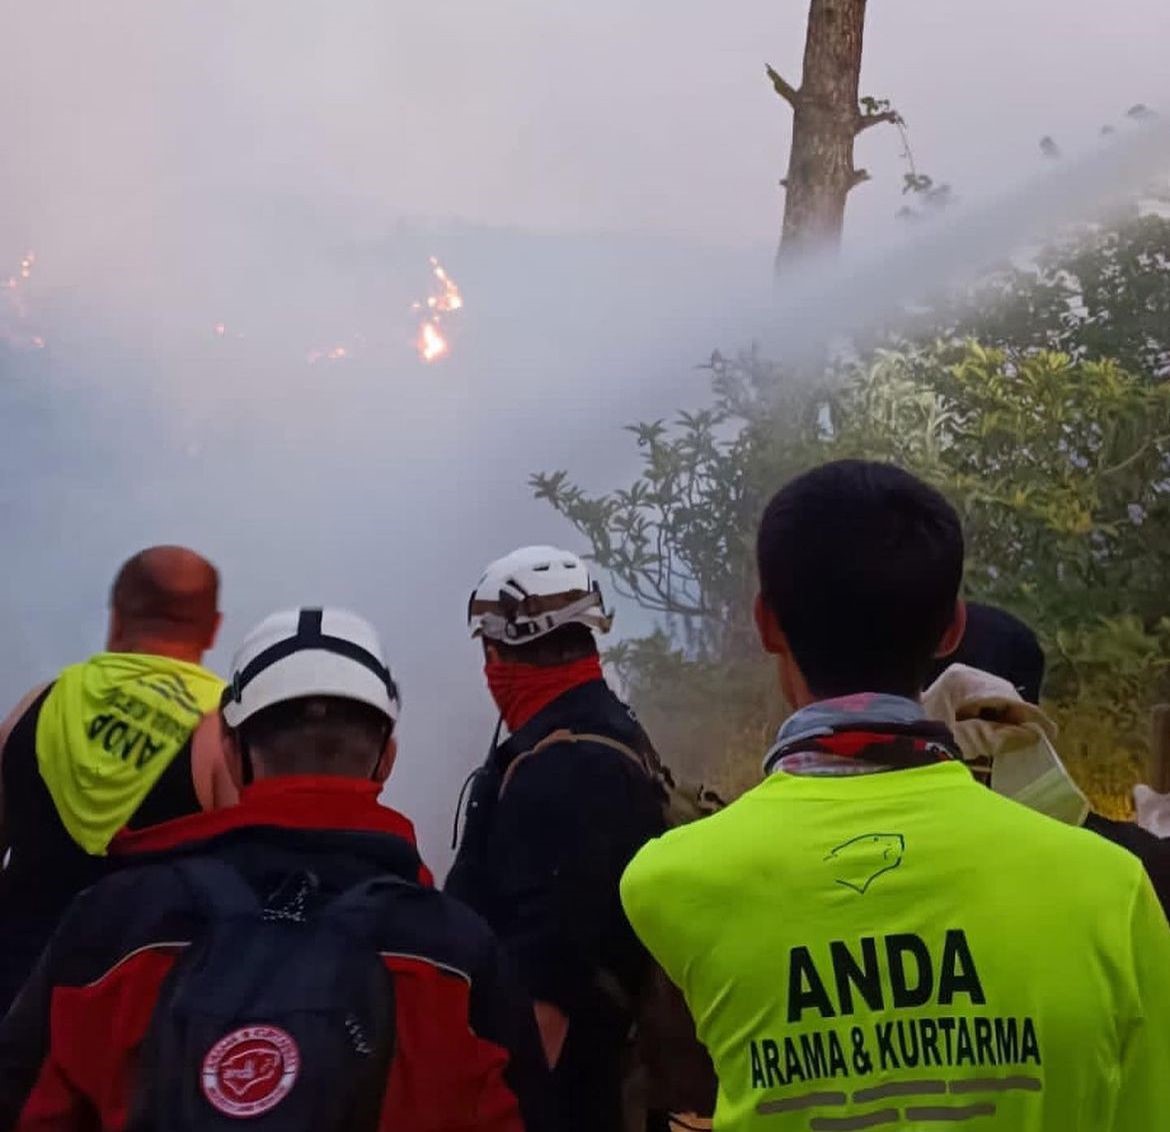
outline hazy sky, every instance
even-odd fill
[[[192,541],[223,567],[227,621],[218,666],[244,630],[278,604],[341,601],[369,614],[385,635],[407,698],[394,796],[421,821],[427,855],[441,867],[458,782],[484,751],[493,717],[462,618],[467,592],[485,561],[524,541],[581,541],[526,489],[528,472],[566,466],[597,488],[621,483],[636,463],[624,422],[669,414],[703,396],[704,378],[693,366],[713,348],[746,346],[766,300],[791,116],[762,75],[765,60],[798,79],[806,3],[595,0],[591,5],[443,0],[407,5],[378,0],[0,0],[0,280],[30,247],[38,252],[31,309],[51,331],[48,349],[0,369],[0,523],[6,532],[6,584],[0,595],[0,698],[8,699],[101,643],[106,586],[120,559],[149,541]],[[889,0],[871,3],[862,91],[893,100],[909,121],[918,164],[972,205],[1044,170],[1037,141],[1049,133],[1071,153],[1094,146],[1100,127],[1140,101],[1169,109],[1167,0],[1117,0],[1107,5],[1054,0]],[[851,246],[906,237],[895,220],[902,169],[896,132],[870,130],[857,154],[876,179],[853,195],[846,234]],[[426,257],[439,253],[469,299],[451,362],[428,370],[412,354],[409,303],[427,285]],[[352,365],[307,367],[305,350],[343,341],[355,350]],[[247,338],[212,336],[221,319]],[[624,610],[618,628],[644,625]]]
[[[5,165],[0,252],[67,228],[78,237],[78,204],[88,198],[139,199],[181,186],[299,186],[303,191],[365,195],[393,211],[540,228],[662,230],[711,243],[771,241],[777,225],[790,116],[762,75],[765,60],[797,79],[807,4],[800,0],[746,0],[721,4],[691,0],[596,0],[588,5],[515,0],[442,0],[420,5],[371,0],[210,0],[77,2],[4,0],[0,7],[0,149]],[[1170,6],[1160,0],[1119,0],[1105,5],[1056,0],[890,0],[870,4],[862,90],[893,99],[909,121],[919,166],[967,195],[978,194],[1037,161],[1037,139],[1049,133],[1068,146],[1085,142],[1137,100],[1157,104],[1165,93]],[[887,221],[898,205],[898,139],[891,130],[866,134],[858,157],[878,179],[854,194],[850,223],[855,232]]]

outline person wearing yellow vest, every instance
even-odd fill
[[[186,548],[159,545],[138,553],[123,565],[112,587],[107,650],[62,671],[55,680],[28,693],[0,727],[0,855],[5,857],[0,885],[0,1012],[7,1008],[74,894],[100,877],[109,844],[123,828],[139,828],[235,801],[235,792],[222,759],[215,717],[224,683],[200,664],[219,628],[218,573],[209,562]]]
[[[719,1076],[716,1129],[797,1132],[960,1127],[975,1132],[1132,1132],[1164,1126],[1170,1104],[1170,929],[1139,861],[1117,846],[997,795],[972,779],[946,726],[926,719],[917,697],[934,655],[952,651],[962,633],[963,539],[957,513],[935,490],[891,465],[846,461],[825,465],[790,482],[770,501],[759,529],[757,623],[792,714],[765,760],[766,780],[724,810],[650,842],[628,866],[620,889],[632,927],[683,993]]]

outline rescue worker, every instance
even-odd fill
[[[969,605],[966,630],[960,648],[943,662],[940,673],[923,695],[926,714],[951,726],[967,764],[980,764],[992,788],[1004,792],[1003,782],[1013,783],[1006,795],[1050,816],[1079,825],[1125,848],[1142,861],[1165,912],[1170,916],[1170,845],[1136,822],[1112,819],[1095,810],[1066,771],[1052,743],[1058,738],[1056,727],[1037,706],[1047,660],[1036,634],[1023,622],[997,607]]]
[[[250,633],[236,655],[222,708],[226,762],[243,793],[235,807],[176,820],[128,835],[117,846],[128,864],[77,898],[0,1030],[0,1130],[213,1129],[261,1119],[265,1127],[322,1132],[428,1129],[434,1132],[522,1132],[545,1129],[547,1075],[528,999],[505,973],[496,941],[479,917],[431,887],[407,818],[377,802],[395,760],[399,695],[374,629],[359,617],[336,609],[301,609],[274,614]]]
[[[757,625],[786,699],[795,709],[765,759],[766,781],[720,812],[646,845],[621,881],[622,900],[635,930],[684,993],[719,1076],[716,1128],[739,1131],[954,1126],[997,1132],[1125,1132],[1154,1127],[1170,1108],[1170,929],[1139,861],[1103,839],[1035,813],[975,783],[946,727],[925,718],[918,696],[935,655],[952,652],[962,633],[964,609],[958,595],[965,551],[958,515],[938,492],[891,465],[843,460],[791,480],[768,504],[758,531]]]
[[[73,896],[100,876],[110,842],[124,827],[137,828],[231,801],[234,794],[218,755],[218,742],[192,742],[201,720],[217,706],[223,682],[200,664],[220,628],[218,571],[191,549],[158,545],[136,554],[120,568],[111,590],[107,650],[61,672],[53,682],[30,691],[0,727],[0,855],[10,854],[0,877],[0,1014],[6,1009]]]
[[[1045,655],[1036,635],[1027,624],[1006,610],[991,605],[970,602],[966,604],[967,616],[963,637],[956,651],[948,657],[935,659],[927,684],[933,682],[950,666],[957,663],[994,674],[1010,682],[1025,702],[1039,704],[1046,665]]]
[[[467,617],[472,637],[481,640],[487,686],[509,734],[472,779],[463,838],[445,889],[485,916],[500,937],[533,1001],[564,1127],[610,1132],[621,1127],[623,1066],[633,1007],[649,962],[620,910],[618,879],[639,846],[664,830],[663,802],[652,772],[658,760],[642,727],[604,681],[594,633],[607,633],[613,621],[596,582],[577,554],[547,546],[529,546],[490,564],[471,596]]]

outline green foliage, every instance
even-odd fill
[[[1145,627],[1137,617],[1123,616],[1057,630],[1055,644],[1059,661],[1049,688],[1049,710],[1061,730],[1060,750],[1071,771],[1087,786],[1097,807],[1110,816],[1121,817],[1130,813],[1130,787],[1142,777],[1142,762],[1149,736],[1149,705],[1166,695],[1170,647],[1170,623],[1164,618],[1152,627]]]
[[[898,462],[940,488],[959,508],[968,540],[967,594],[1015,611],[1037,631],[1048,655],[1047,707],[1062,729],[1061,750],[1105,812],[1123,814],[1146,747],[1150,706],[1170,698],[1170,371],[1170,217],[1148,211],[1081,232],[987,279],[958,306],[934,310],[915,340],[830,364],[818,384],[794,380],[755,353],[710,358],[714,402],[706,410],[631,428],[644,459],[640,476],[625,490],[590,495],[562,472],[534,477],[533,487],[593,543],[598,564],[611,572],[621,592],[665,617],[660,631],[645,640],[624,642],[612,657],[647,723],[686,774],[733,792],[755,780],[761,752],[784,711],[751,625],[754,525],[769,495],[792,475],[821,461],[849,455]],[[918,175],[910,158],[907,191],[930,193],[935,184]],[[891,111],[887,103],[867,98],[861,108],[870,116]]]
[[[1075,772],[1093,787],[1096,797],[1113,812],[1124,811],[1128,803],[1128,788],[1137,778],[1149,731],[1148,708],[1154,699],[1165,697],[1170,654],[1170,621],[1164,618],[1153,626],[1146,626],[1136,617],[1122,616],[1057,630],[1054,643],[1059,661],[1050,691],[1055,717],[1066,737],[1062,748]]]
[[[789,396],[765,413],[760,377],[772,371],[753,356],[732,363],[715,353],[708,364],[716,394],[715,407],[695,413],[682,413],[670,427],[662,420],[629,426],[642,455],[642,474],[628,488],[594,496],[570,481],[566,471],[535,475],[531,480],[536,496],[546,500],[591,541],[597,562],[612,574],[618,592],[648,609],[667,615],[694,655],[722,657],[744,651],[750,638],[744,612],[754,591],[751,549],[755,522],[777,471],[795,472],[808,461],[801,457],[803,406]]]
[[[680,779],[703,784],[724,798],[735,797],[758,782],[761,759],[785,713],[772,672],[753,654],[708,658],[687,656],[665,632],[659,631],[645,638],[620,643],[607,654],[607,663],[617,673],[647,729]]]
[[[886,459],[910,468],[946,492],[960,510],[968,540],[968,585],[973,594],[1018,610],[1040,628],[1133,612],[1152,620],[1165,608],[1164,568],[1170,556],[1170,533],[1164,520],[1170,496],[1170,386],[1145,383],[1109,361],[1077,361],[1059,353],[992,350],[970,343],[879,355],[867,368],[856,367],[832,405],[834,425],[830,454]]]
[[[953,188],[947,183],[936,183],[932,177],[912,170],[904,174],[902,192],[903,196],[912,195],[922,202],[924,209],[916,209],[908,205],[898,211],[898,218],[912,220],[924,219],[928,212],[938,212],[952,204],[954,200]]]
[[[1034,347],[1063,351],[1079,358],[1112,359],[1129,372],[1155,381],[1170,375],[1170,217],[1155,211],[1135,212],[1116,225],[1087,227],[1064,238],[1024,266],[1009,267],[981,283],[974,296],[964,296],[962,308],[939,316],[933,331],[943,337],[973,335],[986,344],[1016,348]]]
[[[895,122],[899,123],[903,121],[900,114],[893,108],[891,100],[887,98],[878,98],[871,96],[864,96],[859,99],[859,104],[864,117],[874,118],[886,115],[892,115]]]
[[[755,523],[766,498],[792,474],[819,461],[848,456],[895,461],[943,489],[960,511],[968,537],[968,595],[1013,609],[1037,629],[1049,655],[1052,709],[1066,727],[1069,756],[1088,779],[1098,762],[1128,780],[1144,739],[1144,721],[1152,702],[1169,692],[1170,606],[1164,587],[1170,550],[1170,387],[1126,372],[1114,361],[1042,350],[994,349],[968,341],[887,350],[833,365],[821,388],[798,387],[755,354],[710,360],[715,396],[712,409],[632,428],[643,454],[643,473],[628,489],[591,496],[561,473],[534,477],[534,486],[592,542],[598,563],[613,573],[623,592],[667,617],[665,630],[646,640],[625,643],[615,658],[641,713],[688,773],[728,788],[750,782],[769,731],[784,713],[771,690],[772,677],[755,648],[749,610],[754,589],[752,545]],[[1098,794],[1112,797],[1115,789],[1103,777]]]

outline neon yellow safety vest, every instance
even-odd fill
[[[65,828],[81,848],[93,855],[105,855],[110,841],[125,825],[205,715],[218,705],[224,682],[198,665],[147,654],[104,653],[62,671],[42,706],[37,722],[36,747],[39,770]]]
[[[1038,815],[979,786],[960,763],[943,763],[923,768],[845,777],[798,777],[780,772],[717,815],[675,830],[646,846],[630,865],[620,887],[634,930],[684,993],[720,1078],[716,1129],[827,1132],[875,1128],[985,1132],[1134,1132],[1170,1126],[1170,929],[1138,859],[1093,834]]]

